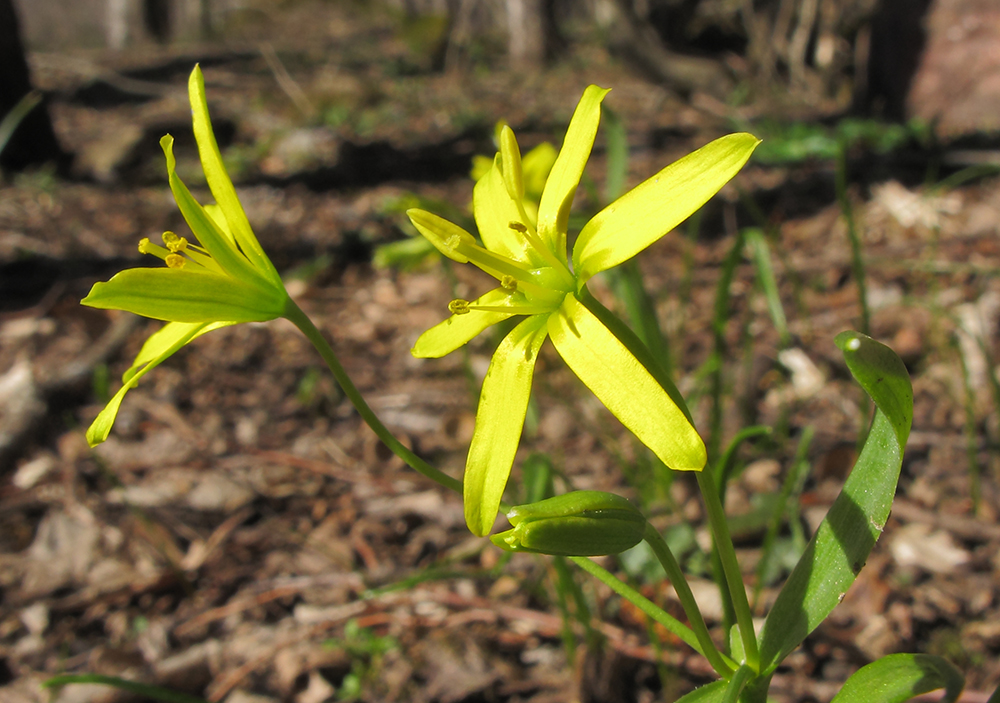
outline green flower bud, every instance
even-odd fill
[[[598,556],[622,552],[638,544],[643,538],[646,521],[642,514],[626,499],[617,495],[595,491],[577,491],[534,503],[513,507],[507,516],[513,528],[490,537],[493,543],[508,551],[522,551],[565,556]]]

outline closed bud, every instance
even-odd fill
[[[645,517],[626,499],[613,494],[595,491],[577,491],[527,505],[515,506],[507,515],[513,529],[491,536],[493,543],[507,551],[523,551],[562,556],[599,556],[618,553],[633,547],[642,540],[646,523]]]

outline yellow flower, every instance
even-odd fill
[[[474,301],[455,300],[449,306],[453,316],[421,335],[411,352],[417,357],[436,358],[458,349],[490,325],[515,316],[524,317],[497,348],[484,382],[464,479],[465,518],[471,531],[481,537],[491,529],[508,479],[524,421],[535,361],[543,341],[548,337],[567,364],[617,418],[672,469],[701,470],[706,462],[705,448],[678,393],[628,337],[629,333],[591,297],[585,285],[592,276],[627,260],[670,231],[700,207],[740,170],[760,140],[748,134],[733,134],[717,140],[670,165],[604,209],[584,226],[567,261],[566,232],[570,208],[594,141],[600,118],[600,104],[608,90],[589,86],[575,110],[562,147],[542,190],[536,222],[525,210],[521,156],[512,130],[504,126],[493,165],[475,186],[473,208],[483,247],[466,230],[423,210],[407,211],[412,223],[441,253],[458,262],[472,263],[497,279],[500,285]]]
[[[166,268],[139,268],[122,271],[106,283],[96,283],[82,304],[98,308],[125,310],[169,323],[149,339],[123,379],[124,384],[90,427],[86,436],[92,447],[107,438],[125,393],[137,384],[140,378],[190,341],[213,329],[241,322],[271,320],[286,314],[289,299],[279,275],[256,239],[221,158],[208,113],[203,76],[197,65],[189,79],[189,94],[193,116],[193,129],[206,179],[217,205],[200,206],[176,173],[172,136],[164,136],[160,143],[165,155],[170,187],[181,213],[199,243],[194,243],[169,231],[163,234],[163,247],[144,239],[139,244],[139,251],[165,260]]]

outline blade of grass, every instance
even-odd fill
[[[756,228],[746,228],[743,233],[749,247],[756,270],[758,283],[765,298],[770,316],[779,336],[779,343],[781,348],[787,348],[791,342],[791,338],[787,325],[787,321],[781,300],[777,282],[772,265],[770,249],[762,231]]]
[[[761,556],[757,569],[757,576],[752,601],[755,610],[764,582],[764,578],[773,557],[773,550],[777,534],[785,518],[798,521],[797,499],[803,488],[811,466],[806,457],[815,433],[815,428],[811,425],[805,428],[799,441],[795,456],[782,486],[777,504],[772,514],[772,518],[762,544]],[[795,507],[794,514],[789,515],[789,501]]]
[[[51,689],[57,689],[70,684],[94,684],[107,686],[139,695],[146,698],[167,703],[209,703],[203,698],[178,692],[162,687],[105,675],[93,674],[81,674],[79,675],[63,675],[52,677],[44,682],[43,687]]]

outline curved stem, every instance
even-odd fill
[[[727,678],[732,674],[732,670],[726,662],[712,640],[702,615],[686,579],[679,565],[666,542],[657,530],[647,521],[643,538],[651,548],[663,567],[668,579],[673,587],[687,616],[694,634],[701,646],[700,652],[707,658],[712,666],[723,678]]]
[[[736,664],[716,650],[713,643],[712,648],[718,656],[715,662],[703,649],[696,634],[688,627],[668,614],[636,590],[622,581],[587,557],[568,557],[568,559],[634,605],[645,614],[712,662],[713,667],[721,677],[728,678],[736,668]]]
[[[419,457],[398,440],[379,419],[353,383],[330,345],[308,317],[294,302],[289,299],[284,317],[290,321],[302,332],[318,351],[347,397],[365,422],[391,451],[413,469],[443,486],[461,494],[463,490],[461,481],[445,474]]]
[[[732,601],[743,646],[746,664],[755,672],[759,671],[759,654],[751,612],[742,576],[722,505],[710,471],[697,471],[697,480],[703,496],[713,536],[714,545],[721,562]]]

